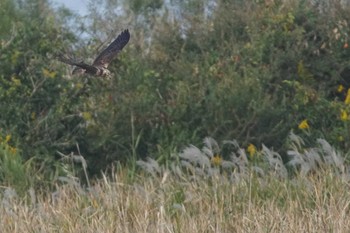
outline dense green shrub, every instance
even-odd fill
[[[253,144],[259,147],[262,143],[277,150],[283,149],[291,129],[303,135],[304,142],[312,144],[318,136],[345,150],[349,149],[350,94],[346,93],[350,86],[348,62],[349,56],[348,39],[349,9],[332,0],[328,7],[316,7],[312,1],[259,1],[218,1],[213,5],[208,1],[193,0],[170,7],[160,1],[148,1],[143,4],[139,1],[105,1],[106,5],[91,2],[90,14],[83,18],[77,17],[62,9],[54,12],[45,0],[34,0],[26,2],[8,0],[5,5],[10,9],[1,15],[0,82],[0,126],[2,135],[12,135],[21,151],[24,160],[37,156],[46,162],[59,159],[57,151],[67,154],[71,152],[77,153],[78,146],[90,165],[90,172],[95,173],[109,166],[116,160],[126,161],[130,158],[152,156],[160,160],[168,160],[171,154],[189,143],[199,143],[204,137],[211,136],[219,140],[237,139],[243,147]],[[113,74],[111,81],[89,77],[72,77],[68,66],[55,60],[54,55],[61,51],[74,54],[89,63],[102,47],[122,29],[128,27],[131,32],[131,40],[120,55],[119,62],[113,62],[110,67]],[[117,7],[123,7],[124,11],[112,11]]]
[[[64,27],[46,1],[28,1],[24,3],[20,1],[5,1],[2,18],[10,17],[12,21],[4,21],[0,20],[2,25],[1,29],[0,66],[0,136],[11,136],[10,146],[18,150],[15,156],[21,156],[23,161],[27,161],[31,168],[38,168],[44,174],[49,173],[49,175],[39,177],[48,178],[57,173],[55,162],[56,150],[62,150],[75,146],[75,139],[77,135],[79,124],[84,121],[79,113],[81,102],[78,97],[74,97],[77,90],[72,86],[76,81],[63,78],[63,69],[58,66],[52,55],[66,46],[63,42],[63,38],[73,41],[75,36]],[[14,173],[24,172],[20,165]],[[6,179],[6,172],[1,174],[0,180]],[[6,156],[4,152],[1,156]],[[16,164],[20,159],[16,159]],[[27,178],[31,178],[28,173]]]

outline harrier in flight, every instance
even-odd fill
[[[130,37],[130,34],[127,28],[120,34],[118,36],[109,46],[100,53],[94,61],[92,65],[87,64],[82,61],[77,61],[68,57],[63,55],[59,55],[58,58],[61,61],[70,65],[76,66],[71,74],[89,74],[95,76],[100,76],[102,77],[109,76],[111,72],[107,68],[109,64],[117,55],[129,41]]]

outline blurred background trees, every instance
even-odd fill
[[[207,0],[169,1],[155,0],[139,1],[108,0],[90,1],[88,16],[78,16],[66,9],[55,9],[45,0],[3,0],[0,4],[0,126],[1,144],[7,148],[3,154],[15,153],[32,168],[33,174],[42,177],[55,177],[67,171],[64,165],[57,163],[61,158],[58,153],[80,153],[88,160],[90,174],[96,174],[102,169],[106,169],[115,162],[150,156],[162,161],[170,159],[171,154],[191,143],[198,144],[205,136],[211,136],[219,141],[235,139],[244,147],[253,144],[259,148],[262,143],[283,153],[288,134],[292,130],[302,136],[306,142],[314,142],[316,138],[324,138],[341,150],[349,150],[350,79],[348,38],[349,34],[349,8],[335,0],[329,1],[233,1]],[[71,77],[71,68],[55,60],[55,54],[62,52],[72,54],[88,62],[124,28],[130,28],[132,39],[120,55],[118,62],[111,63],[112,80],[105,80],[88,77]],[[309,124],[300,126],[303,121]]]

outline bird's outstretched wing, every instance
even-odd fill
[[[126,29],[120,34],[118,36],[108,47],[99,54],[93,63],[93,66],[101,66],[105,68],[107,68],[109,64],[117,55],[129,41],[130,37],[130,33],[129,33],[128,29]]]
[[[97,73],[98,69],[97,67],[89,65],[81,61],[76,61],[76,60],[61,54],[60,53],[57,57],[58,60],[67,64],[76,66],[81,68],[87,71],[86,72],[86,73],[95,74]]]

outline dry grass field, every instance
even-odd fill
[[[309,156],[301,165],[305,172],[284,177],[284,170],[278,166],[278,154],[265,148],[261,155],[267,162],[264,170],[253,166],[248,166],[243,150],[237,152],[241,155],[233,156],[238,161],[221,160],[221,167],[206,164],[210,167],[204,167],[214,150],[213,141],[207,140],[205,147],[201,150],[193,146],[187,148],[180,155],[182,166],[170,166],[166,169],[153,160],[141,161],[136,163],[145,169],[137,171],[132,178],[127,168],[118,169],[113,175],[107,176],[91,184],[89,188],[83,188],[77,183],[66,179],[64,184],[57,185],[56,192],[36,193],[31,189],[25,197],[20,197],[10,188],[2,187],[0,207],[0,217],[1,232],[105,232],[235,232],[350,232],[350,218],[349,211],[350,197],[347,167],[343,166],[340,156],[323,140],[319,148],[304,150],[304,154],[299,154],[300,158],[291,164],[301,164],[300,159]],[[239,168],[230,174],[223,168],[230,163],[238,165]],[[315,171],[311,167],[318,160],[319,169]],[[296,147],[290,154],[298,154]],[[322,154],[322,160],[317,157]],[[306,173],[305,167],[309,168]]]
[[[158,179],[143,177],[139,177],[137,182],[130,184],[125,176],[126,171],[115,175],[113,180],[102,180],[94,185],[88,192],[71,185],[59,187],[56,193],[48,195],[43,194],[39,195],[28,194],[26,201],[17,198],[7,189],[7,195],[2,198],[0,213],[1,232],[132,232],[305,232],[350,232],[350,224],[349,205],[350,201],[349,185],[326,172],[313,177],[303,178],[296,178],[290,181],[278,180],[274,177],[267,179],[261,180],[253,176],[247,180],[234,184],[226,180],[217,179],[196,181],[181,179],[166,174]]]

